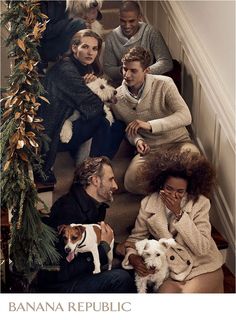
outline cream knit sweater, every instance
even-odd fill
[[[149,122],[152,128],[152,132],[150,132],[139,130],[139,134],[133,138],[128,137],[131,144],[135,144],[138,139],[142,138],[152,149],[161,145],[170,143],[191,142],[187,129],[184,127],[191,124],[191,115],[187,105],[179,93],[177,88],[171,78],[164,76],[159,76],[147,74],[145,80],[145,85],[140,99],[138,100],[131,96],[129,91],[123,80],[122,85],[117,90],[117,104],[112,106],[112,110],[116,118],[123,121],[127,124],[136,119]]]

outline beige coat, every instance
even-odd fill
[[[176,247],[170,248],[167,253],[167,257],[170,269],[170,277],[175,280],[181,281],[191,279],[198,275],[214,271],[221,267],[223,263],[223,258],[211,236],[211,225],[209,221],[209,217],[210,201],[205,197],[201,195],[196,203],[191,200],[187,202],[186,198],[182,199],[181,206],[183,214],[178,222],[172,214],[169,223],[167,219],[166,208],[158,193],[153,193],[142,200],[139,214],[136,221],[135,226],[130,236],[127,241],[135,242],[151,236],[158,240],[161,238],[174,238],[177,243]],[[131,248],[127,248],[127,253],[123,262],[123,265],[126,269],[131,267],[129,263],[128,258],[131,253],[137,253],[135,249]]]
[[[152,148],[165,144],[183,142],[188,142],[190,139],[186,126],[191,124],[191,115],[187,105],[179,93],[177,88],[171,78],[165,76],[161,76],[146,74],[144,89],[139,100],[138,100],[131,96],[129,91],[124,82],[117,90],[117,104],[112,106],[112,110],[116,118],[123,121],[127,124],[137,119],[150,123],[153,132],[148,132],[143,130],[139,130],[139,134],[132,139],[128,137],[130,141],[130,143],[135,145],[138,139],[142,138]]]

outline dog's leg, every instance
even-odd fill
[[[113,253],[114,243],[114,239],[113,239],[110,245],[110,249],[111,248],[109,252],[107,253],[108,261],[108,270],[111,270],[112,269]]]
[[[146,293],[147,289],[147,277],[140,277],[136,275],[135,277],[135,281],[137,288],[138,293]]]
[[[110,109],[107,105],[104,105],[104,110],[106,114],[106,119],[109,121],[110,125],[111,126],[114,122],[114,118],[112,113]]]
[[[64,123],[60,133],[60,138],[61,142],[66,143],[67,143],[71,140],[72,134],[72,123],[71,121],[67,119]]]
[[[93,256],[94,264],[94,268],[95,266],[93,273],[94,274],[100,273],[101,271],[100,264],[99,253],[97,247],[94,247],[93,250],[91,250]]]

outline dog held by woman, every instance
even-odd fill
[[[117,92],[112,86],[110,86],[104,78],[98,78],[86,85],[104,102],[109,103],[116,103],[116,98],[115,96]],[[78,119],[80,115],[78,111],[74,111],[73,113],[64,123],[60,133],[60,139],[62,143],[67,143],[71,140],[73,133],[73,122]],[[81,145],[77,154],[76,161],[77,165],[81,163],[85,158],[89,156],[90,149],[91,147],[92,139],[89,139]],[[104,110],[106,114],[106,117],[111,126],[114,121],[113,115],[108,105],[104,105]]]
[[[169,268],[166,253],[169,248],[176,245],[174,238],[167,239],[163,238],[158,241],[153,239],[149,240],[148,239],[144,239],[135,243],[135,247],[137,251],[138,255],[142,257],[147,268],[155,270],[155,272],[146,276],[139,276],[138,273],[135,273],[135,281],[137,288],[138,293],[146,293],[149,285],[153,285],[153,291],[157,293],[160,286],[161,286],[164,280],[168,278],[169,274]],[[124,269],[128,269],[126,265],[123,265]]]
[[[111,103],[115,103],[116,101],[115,96],[117,92],[113,87],[109,85],[105,79],[101,78],[97,78],[97,79],[87,84],[88,87],[104,102]],[[74,111],[72,115],[64,122],[62,129],[60,133],[60,138],[61,142],[66,143],[68,143],[72,137],[73,125],[72,123],[80,117],[80,115],[78,111]],[[104,106],[104,110],[106,114],[106,117],[110,123],[111,124],[115,121],[109,107],[105,105]]]

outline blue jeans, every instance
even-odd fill
[[[121,142],[125,134],[125,124],[121,121],[115,121],[111,127],[108,120],[104,117],[100,117],[87,121],[82,121],[79,119],[73,122],[73,136],[68,144],[64,144],[60,143],[59,151],[65,151],[69,150],[72,156],[75,157],[80,145],[84,142],[93,137],[91,147],[90,156],[93,157],[106,156],[111,159],[112,159],[118,150]]]
[[[122,269],[111,269],[113,270],[103,272],[96,274],[88,274],[80,275],[79,278],[74,278],[67,281],[62,282],[58,281],[57,277],[56,272],[51,272],[47,271],[39,272],[38,279],[39,289],[38,287],[40,293],[135,293],[137,292],[134,280],[134,276],[127,271]]]
[[[112,270],[92,275],[86,275],[82,278],[78,280],[74,280],[68,288],[66,293],[133,293],[137,292],[135,285],[134,280],[126,270],[120,269],[112,269]]]

